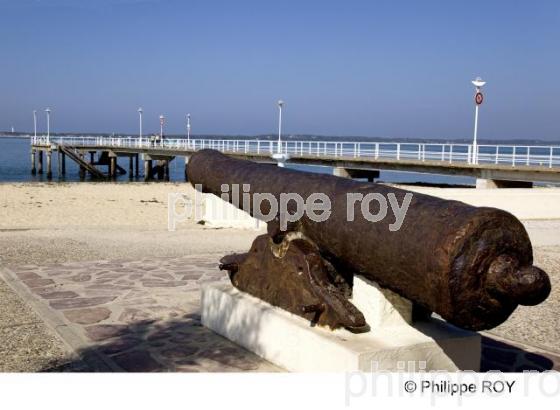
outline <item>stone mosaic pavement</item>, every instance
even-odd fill
[[[201,255],[176,258],[148,258],[141,260],[120,260],[68,263],[45,266],[29,265],[9,267],[2,272],[16,290],[63,339],[76,354],[72,360],[50,371],[211,371],[282,371],[273,365],[205,328],[200,323],[199,306],[201,285],[212,282],[227,281],[227,276],[217,268],[219,255]],[[484,334],[481,371],[495,370],[508,371],[560,369],[560,356],[552,352],[501,339],[491,334]]]
[[[83,359],[68,363],[57,370],[142,371],[279,371],[276,367],[203,327],[199,317],[200,287],[203,283],[227,280],[227,276],[218,270],[218,256],[187,256],[179,258],[154,258],[133,261],[121,260],[69,263],[46,266],[28,265],[8,268],[21,295],[23,291],[39,313]]]

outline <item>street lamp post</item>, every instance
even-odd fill
[[[188,113],[187,116],[187,147],[191,146],[190,145],[190,134],[191,128],[190,117],[190,113]]]
[[[272,154],[272,158],[277,161],[279,167],[284,167],[286,162],[290,157],[287,152],[287,148],[285,153],[282,153],[282,142],[281,138],[282,132],[282,109],[284,104],[284,100],[279,100],[278,103],[279,110],[278,127],[278,145],[277,152]]]
[[[284,102],[283,100],[279,100],[278,103],[279,111],[278,130],[278,147],[277,152],[280,154],[282,150],[281,147],[281,138],[282,118],[282,108],[284,104]]]
[[[166,118],[162,115],[159,116],[160,122],[160,140],[163,145],[163,127],[165,119]]]
[[[46,108],[45,111],[47,115],[47,143],[50,143],[50,115],[51,111],[50,108]]]
[[[34,136],[36,140],[37,134],[37,111],[35,110],[33,110],[34,129]]]
[[[139,115],[139,135],[140,141],[142,138],[142,117],[143,111],[142,107],[139,107],[137,111],[138,111]]]
[[[472,155],[472,164],[478,164],[478,158],[477,137],[478,119],[479,105],[482,104],[483,99],[483,95],[481,91],[482,86],[484,86],[486,82],[482,81],[481,77],[477,77],[472,82],[476,89],[475,98],[475,111],[474,130],[472,150],[473,150]]]

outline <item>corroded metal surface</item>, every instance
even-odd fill
[[[395,232],[388,230],[394,219],[389,217],[375,223],[367,221],[360,211],[360,203],[355,203],[354,221],[347,221],[347,193],[378,193],[383,195],[394,194],[400,205],[408,191],[375,183],[366,183],[327,175],[307,173],[231,158],[212,150],[202,150],[192,155],[189,162],[189,176],[193,185],[201,185],[203,191],[220,195],[222,185],[248,184],[251,200],[238,206],[253,215],[252,198],[255,193],[269,193],[279,200],[280,193],[297,193],[305,198],[314,193],[325,193],[331,200],[331,215],[325,222],[314,222],[306,214],[296,223],[289,225],[288,231],[299,232],[318,248],[322,258],[332,264],[350,286],[352,274],[358,273],[407,298],[423,309],[435,312],[451,323],[464,328],[476,330],[489,329],[505,321],[518,305],[534,305],[544,301],[550,292],[550,282],[546,273],[534,266],[531,243],[522,223],[506,211],[493,208],[471,206],[461,202],[445,200],[414,192],[403,226]],[[269,233],[276,243],[282,242],[285,233],[272,221],[269,225]],[[261,214],[267,214],[271,208],[269,202],[263,200],[260,207]],[[259,298],[269,301],[273,298],[264,287]],[[377,213],[375,206],[380,204],[371,201],[371,213]],[[254,271],[262,269],[255,263]]]
[[[344,327],[354,332],[364,332],[369,330],[363,314],[347,300],[351,295],[351,290],[347,283],[330,263],[323,258],[314,244],[294,231],[285,236],[280,244],[275,244],[269,235],[262,235],[256,238],[249,252],[245,254],[233,254],[222,258],[220,268],[228,270],[232,284],[242,290],[293,313],[308,319],[313,323],[333,328]]]

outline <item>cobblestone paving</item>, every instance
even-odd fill
[[[218,270],[218,255],[171,258],[152,258],[141,260],[119,260],[88,262],[76,262],[45,266],[29,265],[9,267],[16,281],[23,284],[46,315],[71,331],[71,337],[62,336],[84,358],[47,370],[69,371],[189,371],[281,371],[277,367],[205,328],[200,324],[200,286],[205,283],[227,281],[227,276]],[[560,369],[560,357],[553,353],[486,334],[482,344],[482,371],[494,370],[511,371]]]
[[[37,301],[66,325],[78,339],[70,341],[89,366],[89,370],[138,371],[278,371],[278,368],[205,328],[201,325],[199,316],[200,286],[205,283],[227,280],[227,276],[217,268],[218,257],[204,256],[174,258],[154,258],[133,261],[121,260],[69,263],[46,266],[27,265],[9,268],[18,280],[26,286]],[[69,363],[56,370],[77,369],[75,364]]]

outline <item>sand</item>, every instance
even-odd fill
[[[94,183],[19,183],[0,184],[0,265],[46,264],[76,261],[91,261],[105,259],[131,259],[154,256],[180,256],[188,254],[213,254],[217,256],[232,252],[246,251],[259,231],[244,229],[216,229],[198,224],[192,219],[179,223],[174,233],[167,230],[167,200],[170,193],[182,193],[189,197],[194,194],[190,185],[185,183],[132,183],[128,184]],[[560,214],[556,219],[555,215],[560,212],[560,197],[557,190],[492,190],[419,188],[414,186],[415,190],[475,204],[506,208],[523,219],[534,246],[536,264],[548,271],[553,283],[553,293],[546,302],[536,307],[520,307],[507,322],[491,332],[505,337],[560,352],[559,286],[560,274]],[[41,319],[4,283],[0,281],[0,370],[19,371],[31,371],[48,368],[50,362],[54,368],[64,357],[69,349],[43,324]]]
[[[43,184],[0,184],[0,266],[16,266],[26,264],[46,265],[56,263],[110,259],[138,259],[146,257],[217,253],[216,258],[226,253],[247,250],[257,232],[249,230],[233,230],[213,229],[197,224],[192,220],[181,222],[174,233],[167,230],[167,194],[177,192],[192,193],[191,185],[167,183],[109,184],[89,183]],[[59,367],[68,357],[69,349],[43,322],[41,318],[4,282],[0,279],[0,371],[35,371]]]
[[[170,183],[166,184],[150,183],[146,184],[72,183],[46,183],[32,184],[23,183],[0,185],[0,229],[29,229],[78,227],[82,229],[87,228],[102,228],[137,227],[148,228],[159,227],[163,228],[167,226],[167,198],[169,193],[191,193],[193,188],[188,184]]]
[[[441,188],[411,186],[401,186],[413,191],[448,199],[461,201],[474,206],[485,206],[494,207],[506,210],[522,220],[541,220],[560,219],[560,188],[554,187],[543,187],[524,189],[513,188],[497,189]]]

